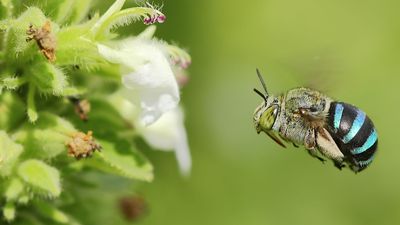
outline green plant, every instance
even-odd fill
[[[151,5],[122,9],[125,0],[116,0],[103,15],[89,13],[94,6],[92,0],[72,0],[46,1],[41,5],[25,7],[30,1],[1,0],[0,21],[1,38],[0,65],[0,191],[2,199],[3,220],[20,224],[77,224],[101,221],[101,216],[96,213],[91,216],[85,214],[88,206],[97,207],[110,198],[116,199],[121,194],[130,194],[138,181],[153,181],[153,166],[139,150],[141,146],[134,138],[143,137],[151,147],[163,150],[174,149],[182,172],[188,175],[191,164],[183,121],[183,115],[179,105],[179,85],[186,77],[184,69],[190,64],[190,56],[183,50],[154,37],[155,26],[150,24],[164,22],[165,16],[156,8]],[[138,35],[123,38],[119,38],[116,28],[127,25],[140,20],[150,26]],[[95,198],[97,203],[84,202]],[[109,193],[110,189],[114,190],[113,194]]]

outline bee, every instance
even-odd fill
[[[325,163],[325,158],[332,160],[335,166],[340,170],[347,166],[356,173],[361,171],[371,164],[377,150],[378,142],[378,138],[376,130],[372,121],[362,110],[350,104],[333,100],[329,97],[318,91],[303,87],[291,89],[285,93],[278,96],[269,95],[264,81],[258,69],[257,74],[263,87],[265,94],[255,88],[254,91],[263,98],[262,102],[256,109],[253,116],[253,120],[257,133],[264,132],[278,144],[283,147],[286,147],[284,142],[292,143],[295,147],[304,146],[308,153],[313,157]]]

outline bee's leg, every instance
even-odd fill
[[[339,168],[337,169],[342,170],[343,166],[344,168],[345,166],[343,162],[333,161],[336,168]]]
[[[306,134],[304,142],[304,145],[308,152],[312,157],[316,158],[320,161],[324,163],[325,161],[326,160],[318,155],[318,151],[316,147],[316,141],[315,130],[313,129],[309,129]]]
[[[343,164],[344,156],[343,154],[338,147],[329,133],[325,128],[320,127],[316,129],[316,143],[319,150],[324,156],[333,160],[336,167],[340,169],[344,166]]]
[[[316,145],[315,130],[311,128],[312,129],[308,129],[304,139],[304,145],[306,149],[315,149]]]
[[[313,157],[317,159],[323,163],[325,163],[326,160],[318,155],[318,150],[316,149],[307,149],[307,152]]]

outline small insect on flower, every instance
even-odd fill
[[[56,59],[55,53],[56,45],[56,39],[55,35],[51,32],[51,23],[50,21],[46,21],[44,25],[40,28],[33,28],[33,25],[31,24],[26,32],[27,35],[29,35],[26,39],[27,43],[28,42],[32,40],[35,40],[39,48],[42,53],[50,62],[54,62]]]
[[[257,133],[264,132],[278,144],[285,148],[283,141],[290,142],[295,146],[303,145],[307,150],[310,155],[324,162],[326,158],[331,159],[336,167],[340,169],[347,165],[353,172],[358,172],[366,168],[372,161],[376,152],[378,144],[377,133],[372,121],[365,113],[356,107],[347,103],[335,101],[323,94],[317,91],[303,87],[292,89],[278,96],[269,95],[264,80],[257,69],[257,73],[265,92],[264,94],[255,88],[254,91],[262,97],[263,101],[256,109],[254,113],[253,120]]]
[[[72,135],[72,139],[67,143],[68,151],[68,155],[75,157],[76,159],[87,158],[85,157],[90,157],[94,151],[98,150],[99,151],[101,150],[101,146],[96,142],[92,136],[93,132],[89,130],[87,134],[81,132],[77,132]]]

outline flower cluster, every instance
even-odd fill
[[[175,149],[177,157],[182,173],[187,174],[189,173],[191,165],[190,157],[185,130],[182,130],[183,124],[183,114],[180,109],[176,109],[180,100],[180,95],[177,75],[174,74],[174,67],[178,65],[187,68],[191,61],[189,55],[184,51],[163,41],[154,38],[155,27],[150,27],[136,37],[131,37],[116,41],[105,43],[97,43],[99,54],[112,64],[119,64],[123,87],[120,93],[139,111],[138,119],[133,117],[138,112],[132,112],[128,115],[125,115],[125,119],[132,121],[137,127],[142,127],[139,131],[143,134],[152,133],[156,135],[156,138],[146,138],[149,135],[144,135],[149,144],[158,149],[168,150]],[[167,127],[162,127],[162,133],[173,133],[168,141],[176,143],[172,145],[171,144],[159,145],[156,139],[162,139],[167,137],[161,135],[157,136],[159,124],[166,120],[165,117],[174,121]],[[164,22],[166,17],[159,10],[155,9],[149,5],[154,11],[144,16],[144,24],[150,24],[156,22]],[[111,13],[107,12],[99,21],[107,22],[106,16],[112,17],[115,13]],[[179,114],[170,118],[166,116],[157,123],[161,116],[168,113]],[[188,156],[185,157],[179,157],[184,154]],[[101,23],[96,26],[102,27]],[[179,128],[181,132],[176,132]]]
[[[96,4],[91,0],[62,0],[28,6],[20,1],[0,1],[0,29],[2,41],[0,48],[0,63],[3,67],[0,76],[0,177],[4,219],[10,222],[16,218],[21,204],[34,208],[23,213],[26,218],[37,217],[35,225],[51,219],[55,223],[78,224],[80,215],[74,215],[75,206],[70,206],[59,196],[64,193],[79,203],[80,196],[67,187],[79,188],[87,174],[97,170],[96,177],[101,176],[99,171],[125,178],[146,181],[153,180],[153,166],[140,151],[145,146],[137,139],[142,139],[155,150],[174,150],[182,175],[189,175],[191,168],[191,160],[180,99],[180,88],[189,81],[184,71],[191,63],[190,57],[184,50],[155,37],[155,23],[162,23],[167,19],[160,9],[148,4],[139,7],[123,8],[125,0],[116,0],[102,15],[90,13],[96,11]],[[122,38],[117,33],[117,27],[128,25],[138,20],[149,26],[141,33]],[[64,211],[56,206],[63,205]],[[57,205],[52,199],[59,199]],[[94,186],[101,183],[100,178]]]

